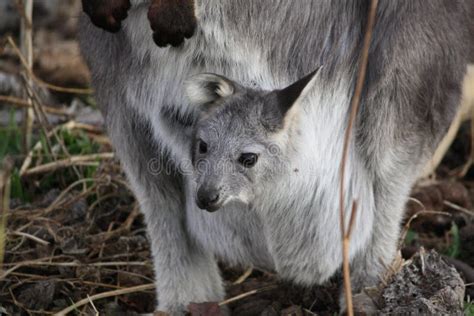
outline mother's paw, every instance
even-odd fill
[[[156,44],[160,47],[165,47],[169,45],[176,47],[182,44],[186,38],[192,37],[196,29],[197,23],[194,11],[194,0],[153,0],[148,12],[148,17],[153,33],[153,38]]]
[[[90,18],[93,24],[107,31],[115,33],[119,31],[121,27],[121,22],[126,19],[127,13],[131,6],[130,0],[82,0],[83,10]]]

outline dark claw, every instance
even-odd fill
[[[196,24],[194,24],[190,26],[190,28],[185,31],[184,36],[184,37],[188,39],[190,38],[194,35],[196,27]]]
[[[130,0],[82,0],[83,10],[90,18],[92,23],[98,27],[110,32],[114,33],[119,31],[121,27],[121,22],[126,19],[127,13],[131,6]]]
[[[169,43],[170,45],[174,47],[178,47],[185,41],[184,36],[176,36],[170,40]]]
[[[193,0],[154,0],[150,6],[148,13],[148,17],[152,30],[154,31],[153,38],[156,44],[160,47],[165,47],[169,45],[177,47],[184,43],[185,39],[192,37],[195,32],[197,24],[196,18],[194,12],[194,4]]]
[[[169,40],[162,34],[161,35],[157,33],[154,33],[153,35],[153,39],[156,45],[163,48],[167,46],[169,44]]]

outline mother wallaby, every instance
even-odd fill
[[[215,257],[233,264],[253,265],[277,271],[281,276],[306,285],[324,282],[340,268],[342,259],[338,211],[338,182],[344,135],[369,4],[368,0],[339,1],[335,0],[224,0],[220,1],[204,0],[134,0],[82,0],[93,22],[116,33],[110,33],[95,27],[87,18],[82,19],[80,36],[82,51],[92,71],[97,99],[102,108],[108,132],[144,213],[152,246],[159,309],[174,314],[181,314],[190,302],[220,301],[225,294]],[[411,187],[449,125],[459,102],[469,43],[467,0],[380,0],[369,58],[367,77],[345,179],[348,198],[357,197],[359,206],[350,252],[354,290],[375,284],[394,258],[404,206]],[[195,176],[189,167],[195,142],[194,129],[202,114],[201,106],[228,94],[220,80],[189,79],[188,87],[198,87],[189,101],[184,92],[188,77],[203,72],[211,72],[231,78],[241,86],[265,91],[280,89],[296,82],[282,99],[299,101],[290,132],[283,121],[268,134],[285,146],[284,162],[274,175],[261,175],[257,183],[242,170],[240,177],[247,185],[217,212],[209,213],[196,207]],[[303,97],[299,98],[309,79],[297,80],[321,66]],[[161,46],[171,43],[174,47],[158,48],[152,39]],[[241,144],[260,148],[267,144]],[[161,10],[171,3],[172,11]],[[252,127],[266,122],[254,121]],[[212,199],[204,199],[204,208]]]

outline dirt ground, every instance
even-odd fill
[[[76,39],[76,26],[80,1],[66,0],[52,14],[47,7],[39,10],[34,20],[34,77],[26,71],[17,51],[9,40],[9,35],[16,43],[18,35],[18,20],[3,27],[0,21],[0,161],[8,157],[11,193],[2,197],[10,209],[2,218],[0,226],[0,244],[6,243],[4,252],[0,249],[0,314],[22,315],[51,314],[63,311],[79,314],[131,315],[152,312],[155,305],[154,282],[148,238],[141,214],[102,126],[102,120],[90,90],[90,75],[80,56]],[[411,258],[421,246],[428,250],[434,249],[443,257],[434,259],[437,266],[442,261],[456,268],[460,275],[463,291],[461,308],[466,315],[474,315],[474,305],[470,302],[474,294],[474,167],[463,168],[470,158],[471,128],[467,121],[461,127],[455,141],[432,178],[420,181],[413,190],[402,229],[404,237],[400,245],[401,253],[405,259]],[[228,306],[234,315],[335,315],[338,310],[340,276],[336,276],[325,285],[312,288],[301,288],[281,281],[272,272],[244,267],[221,266],[229,298],[220,305]],[[23,111],[28,104],[23,92],[25,86],[30,87],[30,94],[38,119],[34,122],[31,145],[24,149]],[[192,306],[193,315],[219,314],[216,304]],[[395,287],[396,277],[385,281]],[[413,267],[424,258],[422,253],[420,259],[413,260]],[[396,268],[397,272],[410,265],[406,264]],[[379,311],[387,306],[375,306]],[[430,286],[421,284],[421,289]]]

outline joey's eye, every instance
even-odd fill
[[[238,160],[240,164],[247,168],[249,168],[253,167],[256,163],[258,159],[258,155],[254,153],[242,153]]]
[[[208,147],[207,143],[201,140],[199,140],[198,147],[199,152],[200,154],[204,154],[207,153],[208,149]]]

